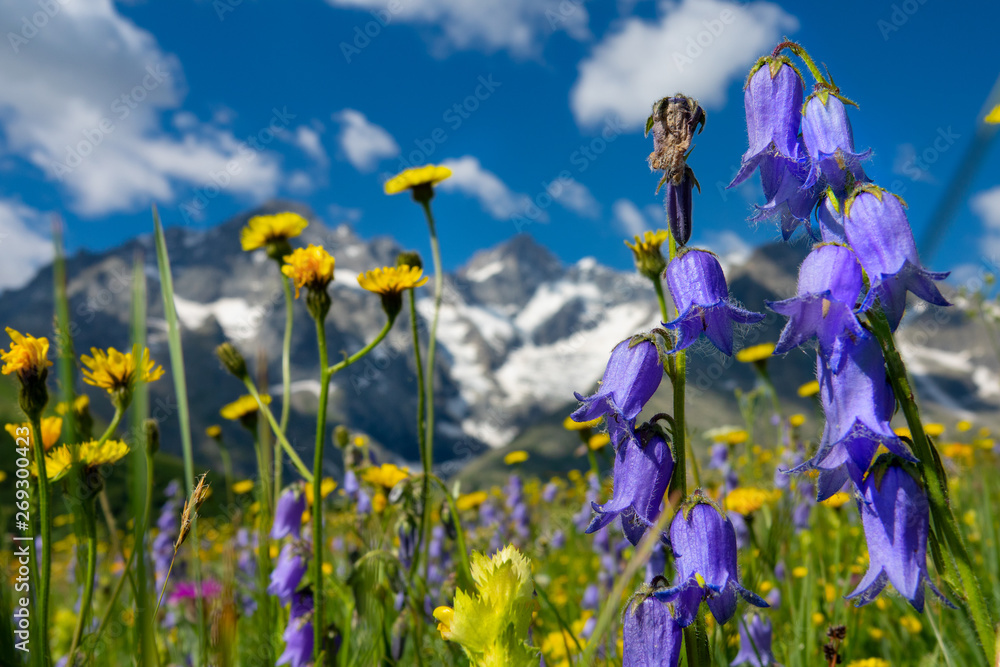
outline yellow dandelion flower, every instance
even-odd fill
[[[851,494],[847,492],[841,491],[834,494],[828,498],[819,503],[823,505],[832,508],[840,508],[851,500]]]
[[[803,566],[797,566],[792,569],[792,575],[796,578],[805,578],[808,573],[808,569]]]
[[[885,637],[885,632],[878,628],[869,628],[868,633],[871,638],[875,640],[880,640]]]
[[[650,231],[645,231],[642,237],[635,235],[633,244],[626,240],[624,242],[638,257],[642,254],[656,252],[660,252],[662,244],[669,239],[669,233],[665,230],[657,230],[656,232]]]
[[[926,435],[933,437],[937,437],[943,434],[946,430],[944,425],[940,423],[929,423],[924,425],[924,430]]]
[[[381,295],[392,294],[399,294],[408,289],[422,286],[428,282],[429,277],[425,276],[421,277],[423,268],[405,266],[377,268],[367,272],[359,274],[357,279],[360,286],[364,289]]]
[[[479,491],[460,495],[456,500],[456,507],[459,512],[473,509],[478,507],[487,500],[488,494],[484,491]]]
[[[814,612],[812,615],[812,621],[815,626],[820,626],[824,624],[827,618],[820,612]]]
[[[906,631],[912,634],[919,634],[922,630],[922,624],[919,619],[912,615],[907,615],[900,618],[900,624]]]
[[[800,397],[807,397],[817,395],[820,389],[818,381],[814,380],[801,385],[798,389],[797,392]]]
[[[733,445],[742,444],[748,440],[749,434],[745,430],[732,426],[722,426],[716,428],[710,429],[704,432],[705,437],[715,442]]]
[[[611,442],[610,436],[606,433],[598,433],[591,436],[588,441],[588,448],[593,451],[600,450]]]
[[[89,407],[90,401],[89,396],[85,394],[81,394],[74,399],[73,406],[73,411],[77,413],[81,413],[90,408]],[[66,414],[67,410],[67,402],[59,402],[56,406],[56,413],[61,416]]]
[[[283,212],[277,214],[256,216],[250,219],[247,224],[241,231],[241,243],[243,251],[252,251],[266,246],[271,243],[286,241],[290,238],[299,236],[308,225],[308,221],[300,215],[290,212]]]
[[[7,476],[6,472],[2,471],[0,471],[0,483],[1,483],[6,480]]]
[[[217,425],[209,425],[205,430],[205,434],[209,437],[215,439],[221,437],[222,431],[221,426]]]
[[[336,489],[337,483],[332,478],[326,477],[321,480],[321,497],[325,499],[328,496]],[[311,506],[314,501],[314,493],[312,484],[305,484],[305,495],[308,505]]]
[[[504,456],[503,460],[506,465],[514,465],[528,461],[529,455],[526,451],[520,450],[516,450],[510,452]]]
[[[960,460],[968,466],[972,466],[974,455],[974,449],[972,445],[957,443],[951,443],[945,445],[942,449],[942,453],[947,457],[956,460]]]
[[[235,494],[240,495],[248,493],[253,490],[255,485],[254,481],[250,479],[234,482],[231,489]]]
[[[736,353],[737,360],[743,363],[753,363],[765,361],[772,356],[775,348],[774,343],[767,342],[744,348]]]
[[[636,268],[642,274],[652,279],[659,280],[659,276],[666,267],[666,262],[661,250],[662,244],[669,239],[669,233],[664,230],[657,230],[656,232],[646,231],[642,237],[636,235],[634,244],[626,240],[625,243],[633,252]]]
[[[110,346],[107,351],[91,348],[92,357],[87,355],[81,355],[81,361],[85,367],[83,373],[85,382],[90,385],[106,389],[110,395],[120,390],[130,390],[139,382],[148,383],[158,380],[164,373],[162,366],[157,366],[150,356],[149,349],[135,344],[130,352],[122,353]]]
[[[996,105],[984,118],[984,122],[992,124],[1000,124],[1000,105]]]
[[[899,427],[894,429],[895,434],[900,437],[912,438],[911,432],[909,428],[905,427]]]
[[[305,287],[313,291],[323,291],[334,278],[334,271],[335,259],[322,247],[311,244],[305,248],[297,248],[289,255],[283,257],[285,263],[282,267],[282,273],[293,280],[296,288],[296,298],[298,298],[301,288]]]
[[[36,338],[29,334],[22,334],[7,326],[6,331],[12,341],[9,351],[0,349],[0,360],[4,363],[2,374],[7,375],[16,372],[21,380],[36,377],[53,364],[47,357],[49,346],[47,338]]]
[[[969,431],[973,427],[972,423],[966,420],[960,420],[956,425],[956,429],[960,432],[964,432]]]
[[[760,509],[766,504],[774,503],[781,497],[782,493],[780,489],[768,490],[752,487],[738,487],[730,492],[725,498],[724,505],[726,510],[745,516]]]
[[[570,417],[566,417],[563,423],[563,427],[567,430],[574,431],[578,431],[595,428],[601,424],[603,417],[599,417],[592,420],[581,422],[575,421]]]
[[[385,509],[388,503],[386,495],[380,491],[375,493],[372,499],[372,509],[377,513],[382,513]]]
[[[384,185],[384,190],[387,195],[397,194],[409,189],[431,188],[438,183],[450,177],[453,173],[448,167],[429,164],[425,166],[407,169],[386,181]]]
[[[791,426],[795,427],[799,427],[803,425],[806,421],[805,415],[798,413],[800,414],[794,414],[789,417],[789,422]]]
[[[94,440],[77,445],[64,445],[53,450],[46,455],[46,472],[49,480],[55,481],[64,477],[76,460],[85,470],[108,464],[116,463],[128,454],[129,448],[125,442],[117,440],[108,440],[103,443]],[[33,464],[32,473],[37,475],[37,469]]]
[[[44,451],[49,451],[59,440],[63,423],[63,419],[60,417],[49,416],[41,419],[42,442],[43,442]],[[30,423],[13,423],[5,425],[5,430],[16,440],[19,429],[31,429]],[[37,439],[34,436],[29,439],[29,445],[33,446]]]
[[[255,398],[250,395],[244,395],[236,400],[224,406],[220,411],[220,415],[227,420],[237,421],[256,413],[258,410],[258,404]],[[260,395],[261,401],[265,404],[270,404],[271,400],[271,396],[264,394]]]
[[[399,467],[393,464],[385,463],[380,466],[371,466],[365,469],[362,475],[362,479],[371,484],[389,489],[393,488],[397,484],[410,476],[409,468]]]

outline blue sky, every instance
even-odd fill
[[[926,0],[811,3],[706,0],[587,2],[575,0],[217,0],[113,3],[106,0],[0,0],[4,37],[0,56],[0,288],[21,285],[51,254],[45,241],[52,212],[65,218],[69,248],[105,249],[151,228],[149,206],[158,203],[167,224],[207,227],[276,195],[306,202],[328,223],[350,222],[361,235],[391,234],[405,246],[426,251],[426,229],[416,205],[381,193],[381,181],[410,163],[445,162],[456,170],[435,201],[446,265],[453,269],[481,249],[525,230],[570,263],[590,254],[612,266],[629,267],[632,258],[620,239],[638,230],[662,226],[662,207],[645,160],[652,142],[642,136],[642,122],[656,98],[680,91],[701,99],[709,120],[690,160],[704,191],[696,196],[694,242],[725,254],[777,238],[776,229],[745,222],[758,195],[756,179],[736,191],[723,191],[746,147],[741,86],[749,65],[787,34],[827,65],[844,93],[861,104],[852,114],[857,146],[875,151],[867,171],[877,182],[905,196],[918,238],[972,136],[997,75],[996,38],[1000,4]],[[1000,149],[993,147],[930,265],[935,270],[958,269],[961,278],[1000,253]]]

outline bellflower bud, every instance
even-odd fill
[[[844,102],[835,94],[826,89],[809,96],[805,103],[802,121],[802,135],[811,163],[810,173],[805,183],[806,187],[812,186],[822,177],[836,192],[842,193],[857,181],[867,180],[860,163],[871,155],[870,150],[858,154],[855,150],[853,132]]]

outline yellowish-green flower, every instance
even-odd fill
[[[525,667],[538,664],[538,652],[526,642],[535,604],[530,562],[511,544],[489,558],[478,552],[472,553],[471,572],[476,588],[472,593],[461,590],[456,591],[454,607],[438,607],[433,614],[439,623],[437,628],[443,638],[460,644],[472,664],[478,667]]]
[[[53,450],[45,456],[47,477],[51,481],[59,480],[67,474],[76,460],[86,470],[118,462],[128,454],[129,448],[125,442],[117,440],[108,440],[102,443],[95,440],[91,440],[78,445],[64,445]],[[37,468],[32,464],[32,473],[37,475]]]
[[[284,212],[276,214],[256,216],[250,219],[247,224],[241,231],[241,243],[243,251],[251,251],[268,246],[270,244],[279,243],[300,235],[308,225],[308,221],[300,215],[290,212]]]
[[[923,627],[921,622],[914,615],[910,614],[900,618],[900,623],[902,627],[912,634],[919,634]]]
[[[233,483],[232,488],[233,492],[238,495],[248,493],[253,490],[255,484],[253,480],[247,479]]]
[[[432,193],[433,186],[451,176],[452,172],[448,167],[428,164],[424,166],[407,169],[386,181],[384,185],[385,194],[391,195],[400,193],[406,190],[413,190],[415,198],[420,190],[426,190]]]
[[[666,267],[666,262],[661,249],[662,244],[669,239],[669,233],[664,230],[657,230],[656,232],[646,231],[642,237],[635,235],[633,244],[627,240],[623,242],[633,251],[636,268],[641,274],[658,281],[660,275]]]
[[[236,400],[224,406],[220,411],[220,415],[227,420],[238,421],[242,420],[251,415],[256,415],[259,408],[257,401],[252,395],[244,395]],[[264,394],[260,395],[261,401],[266,405],[271,403],[271,396]]]
[[[801,385],[798,389],[797,392],[800,397],[809,397],[818,394],[820,389],[818,381],[814,380]]]
[[[572,431],[580,431],[595,428],[599,426],[603,420],[603,416],[592,420],[580,422],[574,420],[570,417],[566,417],[563,423],[564,429]]]
[[[321,479],[321,497],[325,499],[331,493],[335,490],[337,485],[336,481],[329,477]],[[312,506],[314,499],[314,492],[312,484],[305,484],[305,495],[308,506]]]
[[[991,124],[1000,124],[1000,105],[997,105],[985,116],[984,121]]]
[[[611,443],[610,435],[606,433],[598,433],[593,435],[589,438],[587,443],[588,447],[591,451],[596,451],[601,449]]]
[[[385,463],[380,466],[371,466],[365,469],[362,475],[362,479],[371,484],[389,489],[393,488],[396,484],[410,476],[409,468],[402,468],[393,464]]]
[[[806,421],[806,416],[800,413],[796,413],[789,417],[789,422],[791,426],[795,427],[799,427],[803,425]]]
[[[216,439],[220,438],[222,434],[221,426],[217,425],[211,425],[205,428],[205,435],[211,438]]]
[[[324,291],[329,283],[333,280],[335,260],[323,247],[311,244],[305,248],[299,248],[283,258],[285,263],[282,267],[282,273],[293,280],[298,298],[301,288],[307,288],[312,291]]]
[[[755,363],[765,361],[770,358],[773,354],[775,347],[773,343],[768,342],[744,348],[736,353],[737,360],[743,363]]]
[[[53,448],[60,438],[63,421],[62,417],[48,416],[41,419],[42,442],[45,451],[47,452]],[[27,428],[30,433],[31,425],[26,422],[24,423],[13,423],[5,425],[5,430],[16,440],[19,429],[23,429]],[[29,445],[32,447],[37,440],[37,435],[30,438]],[[21,430],[21,434],[27,432]]]
[[[488,494],[484,491],[478,491],[467,494],[461,494],[456,500],[456,507],[460,512],[473,509],[478,507],[488,499]]]
[[[526,451],[520,450],[516,450],[510,452],[504,456],[503,460],[506,465],[514,465],[528,461],[529,455]]]
[[[782,493],[780,489],[769,490],[753,487],[737,487],[727,494],[724,504],[727,511],[734,512],[744,516],[748,515],[760,509],[766,504],[774,503],[781,497]]]
[[[87,355],[81,355],[81,361],[85,367],[83,373],[85,382],[90,385],[106,389],[110,395],[121,390],[131,391],[138,382],[148,383],[158,380],[164,373],[162,366],[157,366],[149,355],[149,349],[136,344],[128,354],[120,352],[111,346],[107,351],[91,348],[92,357]]]
[[[0,359],[4,363],[2,374],[7,375],[16,372],[22,381],[41,375],[49,367],[54,364],[46,358],[50,347],[47,338],[36,338],[29,334],[22,334],[7,326],[6,331],[12,341],[9,351],[0,349]]]
[[[884,659],[873,657],[850,661],[846,667],[890,667],[890,663]]]
[[[378,268],[359,274],[357,279],[360,286],[364,289],[381,295],[392,294],[399,294],[406,290],[421,286],[427,283],[430,277],[422,276],[422,269],[418,267],[399,266]]]

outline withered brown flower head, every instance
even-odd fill
[[[705,112],[695,99],[681,95],[666,97],[654,103],[651,114],[646,123],[646,134],[652,129],[654,140],[654,149],[648,158],[651,169],[664,172],[665,178],[677,181],[683,176],[686,166],[686,154],[690,150],[694,134],[705,126]]]

